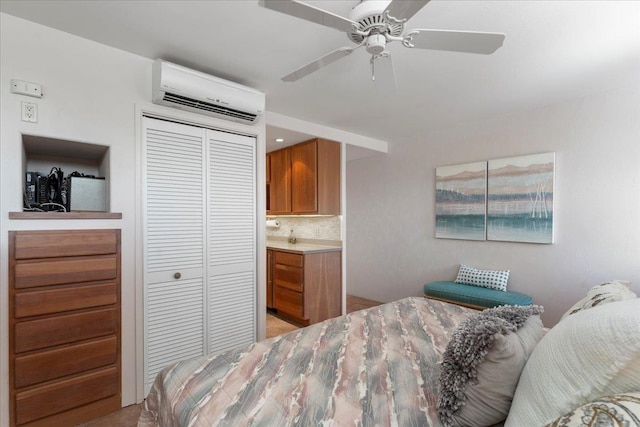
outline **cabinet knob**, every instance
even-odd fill
[[[180,272],[176,272],[174,275],[175,280],[176,279],[180,279],[181,278],[181,274]]]

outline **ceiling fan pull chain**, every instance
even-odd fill
[[[375,81],[375,61],[381,58],[386,57],[390,57],[390,53],[389,52],[385,50],[379,54],[375,54],[371,56],[370,62],[371,64],[372,80]]]

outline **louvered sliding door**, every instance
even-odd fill
[[[143,123],[143,183],[145,336],[144,341],[144,377],[146,394],[160,370],[168,364],[190,357],[226,350],[255,340],[256,297],[256,213],[255,138],[146,118]]]
[[[255,298],[256,284],[256,249],[255,138],[214,131],[207,132],[209,160],[209,266],[208,275],[209,297],[209,353],[215,353],[253,342],[256,336],[255,329],[256,303]]]
[[[144,287],[145,313],[144,368],[145,394],[149,389],[160,369],[177,360],[204,354],[205,306],[206,206],[205,169],[203,163],[204,149],[204,129],[149,118],[145,118],[143,139],[146,176],[143,177],[145,246]]]

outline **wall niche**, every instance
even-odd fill
[[[110,212],[110,155],[108,146],[41,136],[22,134],[22,174],[19,180],[23,203],[23,212],[9,212],[9,219],[101,219],[118,219],[122,217],[121,213]],[[43,206],[40,202],[49,203],[44,194],[49,188],[44,183],[55,167],[62,171],[63,180],[75,172],[79,179],[74,178],[74,183],[68,182],[65,204],[66,211],[52,211],[56,209],[64,210],[58,206],[49,204]],[[86,176],[97,177],[92,179]]]

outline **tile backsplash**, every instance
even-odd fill
[[[281,225],[277,228],[267,227],[267,237],[288,237],[292,228],[297,238],[319,239],[328,240],[341,240],[341,216],[318,217],[306,216],[267,216],[267,220],[278,220]]]

